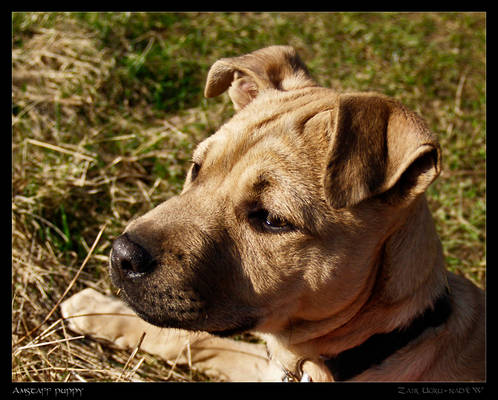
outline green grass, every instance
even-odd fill
[[[13,13],[13,23],[13,213],[13,336],[17,340],[41,322],[54,306],[86,256],[101,227],[106,225],[102,238],[70,294],[89,285],[105,293],[112,293],[106,265],[111,242],[131,218],[144,212],[180,191],[193,148],[232,115],[233,109],[226,95],[208,100],[203,98],[204,83],[209,66],[221,57],[240,55],[271,44],[290,44],[296,48],[318,83],[340,90],[374,90],[393,96],[423,116],[438,135],[443,149],[443,172],[427,193],[449,268],[485,287],[486,200],[485,169],[486,156],[485,13],[69,13]],[[127,355],[106,364],[104,349],[100,360],[82,358],[87,371],[77,373],[57,371],[49,366],[68,365],[69,360],[98,345],[89,341],[66,348],[45,347],[24,351],[13,359],[13,380],[113,380],[115,370],[119,376]],[[149,358],[137,372],[140,379],[157,380],[165,364]],[[56,330],[46,340],[61,338],[62,333]],[[42,329],[60,317],[57,311]],[[188,373],[174,379],[189,379]],[[94,372],[108,367],[109,373]]]

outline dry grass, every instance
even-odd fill
[[[13,330],[13,381],[157,381],[168,377],[175,381],[205,379],[193,370],[162,361],[142,352],[132,354],[95,341],[76,336],[67,330],[58,309],[61,300],[86,286],[110,294],[111,288],[105,269],[111,238],[116,235],[133,213],[143,211],[172,194],[173,190],[158,179],[149,187],[145,186],[150,174],[138,162],[143,156],[143,149],[164,140],[174,147],[186,136],[167,121],[162,121],[153,126],[144,127],[133,119],[123,119],[118,115],[105,115],[110,119],[104,126],[95,121],[107,113],[99,92],[114,66],[114,60],[98,47],[99,43],[94,34],[72,20],[61,17],[55,28],[38,28],[22,47],[13,49],[13,100],[20,110],[13,118],[13,157],[12,250],[13,274],[12,290]],[[131,152],[111,156],[91,150],[93,146],[118,145],[134,139],[136,130],[148,139]],[[107,201],[111,208],[104,214],[98,204]],[[81,221],[81,228],[76,236],[77,227],[67,221]],[[172,157],[166,153],[157,151],[156,158]],[[84,264],[78,262],[85,253],[89,256]],[[90,245],[98,236],[93,249]],[[99,236],[101,227],[105,237]],[[102,132],[110,127],[111,132]]]
[[[13,53],[12,182],[12,381],[111,381],[206,380],[194,369],[158,359],[139,350],[125,351],[112,348],[112,344],[79,337],[67,329],[59,313],[58,302],[88,286],[108,295],[113,291],[106,268],[112,239],[121,232],[127,221],[180,191],[193,147],[225,121],[233,110],[226,97],[208,101],[201,99],[202,81],[212,61],[274,43],[288,43],[296,46],[320,83],[339,88],[381,91],[399,98],[427,118],[430,127],[439,132],[444,154],[443,174],[428,194],[450,268],[485,287],[485,164],[484,15],[474,14],[387,14],[200,14],[162,15],[29,13],[14,15]]]

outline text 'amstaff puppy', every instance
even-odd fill
[[[114,243],[111,256],[111,274],[124,299],[141,318],[157,326],[207,332],[221,337],[250,330],[263,334],[272,358],[295,380],[308,375],[312,381],[350,380],[355,381],[461,381],[485,379],[485,324],[483,291],[467,280],[445,270],[443,252],[423,193],[440,172],[441,155],[438,143],[422,119],[395,100],[375,93],[340,93],[317,85],[292,47],[271,46],[240,57],[217,60],[209,72],[204,95],[214,97],[227,90],[238,113],[196,148],[182,193],[133,221]]]

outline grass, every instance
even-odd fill
[[[111,240],[121,232],[127,221],[179,192],[194,145],[215,131],[234,111],[226,95],[209,101],[201,96],[208,67],[219,58],[242,54],[270,44],[294,45],[319,83],[341,90],[373,90],[392,95],[422,115],[439,136],[443,151],[443,172],[427,193],[444,249],[448,267],[485,288],[486,203],[485,198],[486,127],[485,116],[485,14],[479,13],[122,13],[13,13],[12,174],[12,328],[13,340],[12,381],[69,381],[160,380],[169,374],[172,380],[204,380],[195,370],[172,365],[139,351],[129,363],[130,352],[112,349],[111,344],[85,339],[63,341],[75,335],[66,330],[56,304],[67,289],[68,296],[88,286],[110,295],[113,290],[106,270]],[[88,260],[73,286],[69,286],[88,255]],[[90,250],[102,228],[103,233],[90,255]]]

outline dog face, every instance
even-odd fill
[[[267,332],[279,332],[302,321],[337,317],[337,325],[351,317],[367,299],[376,279],[379,247],[393,229],[399,216],[425,189],[439,173],[439,146],[422,121],[395,101],[376,94],[342,94],[316,86],[292,48],[276,46],[233,59],[223,59],[214,64],[208,76],[206,96],[218,95],[230,86],[229,93],[238,111],[233,118],[197,147],[182,193],[133,221],[114,243],[111,255],[111,274],[114,284],[122,289],[123,297],[143,319],[160,326],[209,331],[222,336],[251,329]]]

